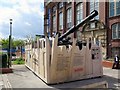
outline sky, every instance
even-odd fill
[[[43,34],[44,22],[44,0],[0,0],[0,38],[8,38],[10,33],[10,19],[13,19],[12,24],[12,37],[16,39],[26,38],[28,36],[34,37],[37,34]]]

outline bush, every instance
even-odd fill
[[[17,59],[13,61],[13,64],[18,64],[18,65],[26,63],[23,61],[25,60],[21,58],[17,58]]]

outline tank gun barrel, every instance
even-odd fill
[[[89,15],[79,23],[75,26],[73,26],[67,31],[58,38],[58,42],[59,41],[63,40],[64,37],[65,39],[65,37],[79,29],[79,27],[83,25],[88,22],[96,16],[98,15],[98,13],[95,9],[93,12],[92,11],[90,15]],[[83,32],[83,31],[82,30],[82,32]]]

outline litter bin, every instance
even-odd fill
[[[6,54],[2,54],[1,56],[0,54],[0,68],[6,68],[7,66],[7,55]]]

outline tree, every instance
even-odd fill
[[[24,45],[24,41],[22,40],[14,40],[13,45],[14,47],[19,46],[17,47],[22,46]]]
[[[9,45],[9,39],[1,39],[0,42],[2,46],[2,49],[8,49]]]
[[[12,48],[17,48],[15,47],[19,46],[17,47],[24,46],[24,41],[20,39],[16,40],[12,39],[11,42],[12,40]],[[8,49],[9,47],[9,39],[1,39],[0,42],[2,46],[2,49]]]

